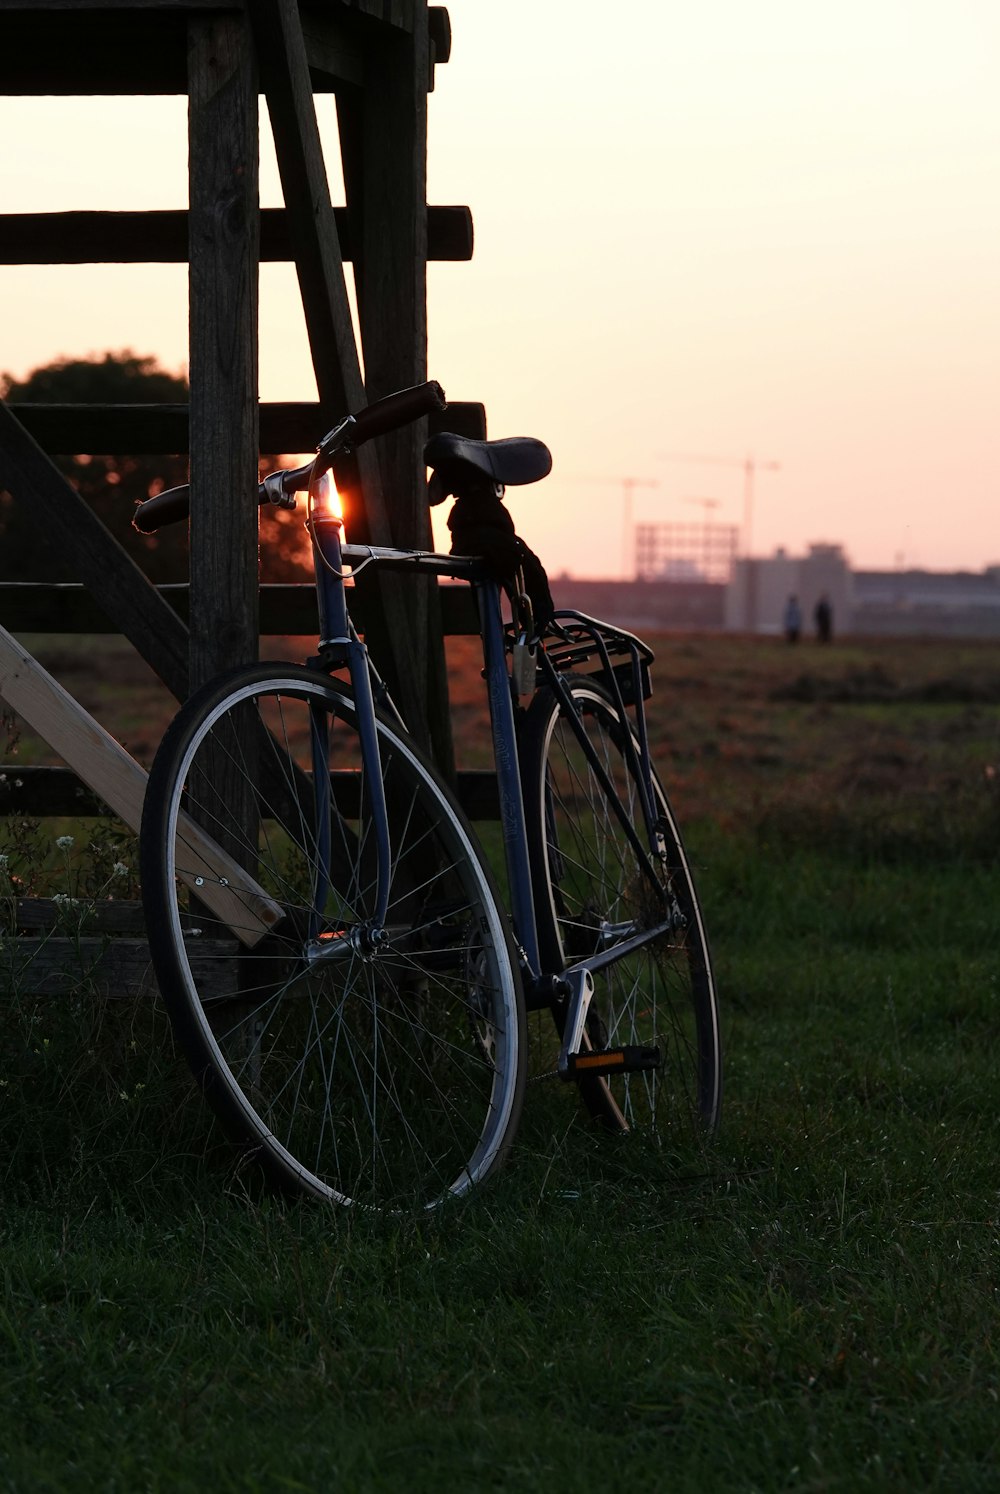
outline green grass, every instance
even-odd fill
[[[1000,1146],[1000,933],[994,764],[999,763],[997,709],[990,704],[784,699],[777,694],[806,670],[836,682],[874,662],[903,685],[987,675],[992,660],[983,648],[854,645],[797,653],[722,639],[665,641],[654,728],[697,869],[724,999],[727,1091],[722,1135],[682,1176],[644,1141],[595,1135],[557,1082],[532,1085],[512,1166],[476,1199],[417,1222],[332,1213],[269,1199],[237,1171],[173,1058],[161,1016],[111,1003],[8,1001],[0,1044],[0,1261],[5,1289],[0,1331],[0,1487],[12,1490],[796,1490],[994,1490],[1000,1486],[1000,1225],[996,1160]]]

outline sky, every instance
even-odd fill
[[[628,521],[744,523],[744,460],[757,460],[749,541],[755,554],[841,542],[855,566],[948,569],[1000,562],[1000,7],[992,0],[749,0],[622,0],[613,9],[584,0],[450,0],[454,49],[430,99],[428,201],[470,205],[477,235],[473,261],[429,266],[429,371],[455,399],[485,402],[491,436],[539,435],[553,450],[554,472],[542,485],[507,492],[517,527],[554,573],[623,575],[631,570]],[[187,195],[184,99],[0,99],[2,210],[183,206]],[[55,357],[130,347],[177,369],[186,363],[185,269],[177,266],[0,267],[0,369],[19,376]],[[261,399],[316,397],[292,267],[266,265],[261,270]],[[334,198],[341,201],[332,100],[318,100]],[[281,202],[268,139],[263,140],[262,201]]]

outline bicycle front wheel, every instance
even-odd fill
[[[658,777],[652,779],[665,857],[650,851],[639,791],[626,745],[632,732],[609,693],[597,680],[566,676],[572,716],[550,689],[540,690],[529,709],[521,737],[525,804],[541,958],[546,969],[559,972],[579,961],[609,954],[647,929],[668,925],[667,931],[594,973],[595,987],[584,1040],[586,1048],[656,1047],[661,1054],[658,1068],[579,1082],[588,1109],[615,1130],[651,1129],[661,1138],[688,1138],[716,1128],[721,1102],[721,1049],[717,1001],[702,916],[677,826]],[[556,1007],[556,1025],[561,1035],[565,1013]]]
[[[150,774],[141,837],[143,895],[153,968],[180,1044],[226,1130],[278,1185],[333,1201],[381,1207],[425,1207],[474,1187],[495,1171],[507,1149],[519,1116],[524,1086],[524,1013],[516,956],[491,877],[460,809],[435,771],[395,721],[378,714],[377,729],[391,849],[388,914],[375,926],[379,858],[354,701],[343,683],[296,665],[247,666],[205,687],[181,710],[164,739]]]

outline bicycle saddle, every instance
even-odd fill
[[[551,472],[552,460],[548,448],[537,438],[519,437],[488,441],[471,439],[445,432],[435,435],[424,446],[425,463],[434,470],[430,500],[432,505],[441,502],[465,482],[484,478],[504,486],[525,485],[539,480]]]

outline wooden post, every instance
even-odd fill
[[[294,254],[321,405],[331,421],[360,408],[373,397],[363,384],[348,302],[341,255],[315,111],[304,38],[296,0],[248,0],[279,166],[287,220]],[[425,652],[406,598],[396,581],[378,581],[368,591],[370,624],[367,640],[412,733],[428,746]],[[369,538],[377,544],[407,543],[408,535],[395,532],[389,513],[379,453],[370,445],[358,451],[357,466]],[[426,11],[426,0],[415,0],[414,11]]]
[[[189,248],[191,520],[191,685],[193,689],[226,667],[258,658],[257,508],[258,398],[257,335],[259,231],[257,82],[249,29],[243,16],[219,12],[190,18],[189,27]]]
[[[372,400],[427,379],[426,263],[428,242],[426,197],[427,99],[431,64],[426,3],[413,5],[413,31],[388,34],[368,58],[364,91],[342,90],[337,98],[354,258],[360,328],[368,399]],[[430,745],[440,766],[451,777],[454,767],[440,608],[434,578],[394,577],[392,583],[405,598],[418,648],[417,661],[426,702]],[[433,547],[422,452],[428,430],[426,420],[388,435],[379,446],[391,530],[397,544]],[[358,587],[364,588],[370,578],[361,576]]]

